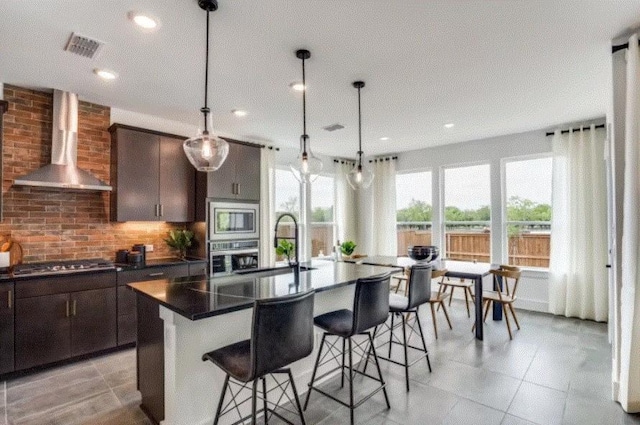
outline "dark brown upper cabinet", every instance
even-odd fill
[[[183,151],[182,145],[186,137],[178,136],[114,123],[109,129],[112,138],[111,151],[111,183],[114,189],[111,195],[111,221],[149,221],[190,222],[194,221],[195,177],[196,169],[192,167]]]
[[[207,173],[198,172],[196,179],[196,221],[206,221],[206,204],[207,198],[215,198],[219,200],[239,200],[260,201],[261,146],[260,146],[225,138],[229,143],[229,153],[225,161],[218,170]]]
[[[220,168],[214,172],[207,173],[207,195],[211,198],[225,199],[260,200],[260,147],[252,145],[237,143],[230,140],[229,147],[229,153],[227,158]]]

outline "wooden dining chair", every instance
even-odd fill
[[[457,279],[451,280],[447,279],[440,282],[440,287],[439,292],[445,294],[450,287],[449,297],[449,301],[448,305],[451,306],[451,302],[453,298],[454,290],[457,288],[462,288],[465,297],[466,307],[467,312],[470,319],[470,312],[469,301],[475,299],[470,289],[473,287],[474,283],[471,281],[463,279]]]
[[[449,294],[443,293],[440,291],[432,291],[431,297],[428,302],[430,306],[434,330],[434,335],[437,340],[438,337],[436,311],[436,305],[438,312],[441,307],[447,322],[450,329],[452,329],[452,325],[446,308],[445,302]],[[405,274],[392,276],[392,280],[396,282],[391,288],[396,294],[400,287],[404,286],[405,297],[408,284],[410,269],[406,268]],[[440,270],[432,270],[432,279],[440,279],[439,285],[441,284],[447,271],[445,268]]]
[[[482,297],[482,301],[485,311],[483,321],[486,321],[490,308],[494,303],[498,303],[502,304],[505,322],[507,327],[510,339],[513,339],[509,317],[509,311],[512,315],[518,330],[520,330],[520,326],[513,304],[516,300],[516,293],[521,275],[521,269],[515,266],[502,265],[497,269],[490,270],[493,280],[495,290],[491,291],[483,291]],[[472,333],[475,329],[475,323],[472,328]],[[502,286],[500,286],[500,278],[502,282]]]

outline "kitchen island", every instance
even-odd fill
[[[256,299],[272,298],[315,289],[314,315],[342,308],[352,308],[356,279],[387,273],[390,267],[319,261],[310,263],[310,269],[301,271],[297,280],[289,268],[221,277],[193,276],[134,283],[128,286],[137,293],[138,327],[137,362],[138,370],[138,388],[142,394],[141,407],[153,421],[164,424],[212,424],[225,375],[219,368],[201,360],[202,354],[251,337],[252,305]],[[304,392],[310,379],[316,352],[291,366],[299,391]],[[320,345],[317,336],[314,345]],[[399,272],[403,269],[391,270]]]

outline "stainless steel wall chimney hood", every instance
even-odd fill
[[[54,90],[53,99],[53,117],[51,163],[26,175],[14,180],[14,185],[30,186],[61,189],[105,191],[111,191],[113,188],[91,174],[77,167],[78,98],[76,94],[62,91]]]

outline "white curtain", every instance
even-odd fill
[[[335,207],[336,240],[342,242],[349,240],[354,241],[357,245],[361,245],[361,242],[357,240],[356,203],[357,192],[352,189],[348,183],[346,175],[353,169],[355,163],[342,160],[335,161],[335,183],[334,187]]]
[[[550,313],[605,322],[608,318],[608,279],[606,265],[608,257],[607,228],[606,180],[604,154],[604,144],[606,132],[592,125],[589,129],[570,130],[566,135],[556,130],[552,143],[553,151],[552,215],[549,302]]]
[[[395,160],[388,158],[374,160],[372,171],[374,174],[374,178],[372,186],[372,204],[369,229],[371,240],[372,255],[384,255],[397,256],[396,210],[396,165]]]
[[[640,293],[637,289],[640,285],[640,237],[640,171],[640,54],[638,46],[638,35],[634,34],[629,40],[626,68],[626,93],[613,101],[621,107],[615,110],[625,112],[614,117],[615,122],[624,121],[624,135],[616,136],[615,143],[624,143],[624,182],[622,208],[621,285],[619,296],[615,303],[619,311],[619,320],[618,333],[614,341],[613,370],[613,379],[614,397],[627,412],[640,412],[640,363],[639,359],[640,347]],[[616,167],[623,166],[619,162]]]
[[[260,212],[260,251],[259,262],[261,267],[272,267],[275,263],[275,250],[273,245],[275,218],[275,149],[267,148],[261,149]]]

